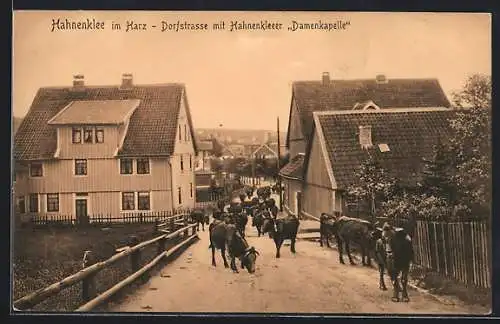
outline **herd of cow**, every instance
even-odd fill
[[[295,254],[295,243],[300,222],[295,216],[288,216],[278,219],[278,207],[270,194],[277,189],[273,187],[261,187],[256,190],[257,197],[253,197],[255,189],[248,186],[239,196],[239,201],[235,199],[231,201],[218,201],[217,206],[212,213],[213,221],[209,224],[209,216],[203,209],[195,209],[190,216],[204,232],[205,225],[209,225],[210,250],[212,248],[212,265],[216,267],[215,256],[215,251],[219,249],[225,266],[237,273],[236,258],[240,260],[242,270],[246,268],[249,273],[255,272],[255,263],[259,253],[254,247],[249,245],[245,238],[245,229],[248,222],[248,217],[252,217],[252,224],[256,229],[259,237],[266,234],[275,241],[276,251],[276,258],[280,258],[280,249],[285,239],[291,241],[290,250]],[[336,238],[339,255],[339,262],[344,264],[344,249],[351,264],[355,264],[349,247],[353,243],[360,247],[363,266],[372,266],[371,259],[375,260],[379,269],[379,289],[386,290],[383,274],[387,271],[393,285],[393,301],[409,301],[407,290],[408,277],[410,265],[413,260],[413,249],[411,239],[406,230],[401,228],[395,228],[386,223],[381,228],[375,223],[360,219],[323,213],[320,217],[320,246],[325,240],[328,247],[331,236]],[[226,258],[226,248],[231,260],[229,265]]]

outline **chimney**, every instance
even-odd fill
[[[323,72],[322,75],[322,84],[325,85],[329,85],[330,83],[330,79],[329,72]]]
[[[80,74],[73,76],[73,87],[76,88],[83,88],[84,86],[84,75]]]
[[[362,148],[368,148],[372,146],[371,126],[369,125],[367,126],[359,126],[359,142]]]
[[[124,73],[123,75],[122,73],[122,81],[121,88],[132,88],[133,86],[133,79],[132,74],[128,73]]]
[[[384,84],[388,83],[388,80],[384,74],[380,74],[376,76],[376,83],[379,84]]]

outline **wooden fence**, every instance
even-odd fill
[[[491,288],[491,246],[490,239],[491,235],[488,223],[484,221],[464,222],[455,222],[451,223],[441,222],[417,221],[412,239],[415,253],[415,263],[425,268],[438,273],[448,278],[456,280],[469,286],[474,286],[482,288]]]
[[[189,213],[191,209],[180,209],[172,211],[158,211],[132,212],[122,213],[119,215],[105,214],[99,213],[90,215],[86,218],[77,219],[73,214],[33,214],[28,217],[26,223],[34,225],[68,225],[72,226],[77,225],[85,225],[89,224],[100,225],[125,224],[137,224],[162,222],[178,213]]]
[[[85,251],[82,270],[51,285],[37,290],[15,301],[13,306],[15,310],[20,311],[32,310],[39,311],[89,311],[102,304],[112,296],[122,289],[138,279],[147,279],[147,272],[162,260],[191,243],[197,238],[196,224],[189,224],[190,218],[188,214],[183,213],[171,216],[163,223],[157,223],[157,232],[163,234],[142,243],[132,240],[128,246],[117,249],[117,253],[107,260],[99,262],[93,259],[91,251]]]

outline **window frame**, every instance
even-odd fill
[[[95,127],[94,132],[94,139],[96,144],[100,144],[104,143],[104,128],[100,127]],[[98,133],[101,133],[102,135],[102,141],[99,141],[98,138]]]
[[[94,129],[91,127],[84,127],[83,130],[83,143],[86,144],[93,144],[94,142]],[[90,141],[87,141],[87,137],[86,137],[88,132],[90,132],[90,136],[89,137]]]
[[[192,199],[194,195],[193,194],[193,184],[191,181],[190,186],[190,196]]]
[[[182,188],[180,187],[178,187],[178,203],[179,205],[182,204]]]
[[[189,157],[189,164],[190,168],[188,169],[192,170],[193,168],[192,154],[190,154]]]
[[[151,173],[150,159],[148,158],[140,158],[136,159],[136,173],[142,175],[146,175]],[[140,162],[141,160],[141,163],[146,162],[147,168],[147,172],[140,172],[140,167],[139,169]]]
[[[72,144],[82,144],[83,141],[82,130],[81,128],[73,127],[72,130]],[[75,141],[75,134],[78,133],[79,135],[79,141]]]
[[[133,168],[134,163],[133,159],[129,158],[120,158],[119,161],[119,171],[121,175],[132,175],[134,171]],[[124,170],[122,167],[125,161],[129,161],[130,163],[130,173],[126,173],[122,171]]]
[[[31,178],[34,178],[43,177],[44,172],[43,163],[44,162],[36,162],[32,161],[34,162],[30,162],[29,167],[29,174]],[[37,174],[34,175],[33,172],[33,165],[35,164],[39,164],[40,166],[40,171],[41,171],[39,175]]]
[[[136,210],[135,195],[136,197],[135,192],[125,191],[126,192],[121,192],[121,203],[120,210],[123,211],[127,212],[130,211],[134,211]],[[132,196],[132,205],[130,209],[126,209],[124,208],[125,206],[124,204],[126,200],[124,199],[126,195],[130,196],[130,193]]]
[[[184,171],[184,165],[183,154],[180,154],[180,171]]]
[[[150,211],[151,209],[151,193],[147,191],[139,191],[141,192],[137,192],[137,209],[143,211]],[[141,208],[141,203],[140,205],[141,198],[146,198],[144,197],[145,196],[141,197],[141,193],[143,195],[147,195],[147,207],[149,208]]]
[[[35,193],[31,193],[30,195],[29,193],[29,212],[32,213],[39,213],[40,211],[40,205],[39,194]],[[36,200],[36,204],[33,204],[34,197]],[[36,207],[36,209],[33,208]]]
[[[59,212],[60,206],[60,204],[59,193],[47,193],[46,198],[46,208],[47,212]],[[51,198],[54,199],[56,199],[57,203],[57,208],[55,209],[50,208],[51,206],[51,201],[50,203]],[[55,196],[56,197],[51,197],[51,196]]]
[[[187,126],[188,125],[184,124],[184,139],[187,143],[188,140],[187,131]]]
[[[74,162],[74,175],[77,176],[87,176],[88,172],[88,163],[87,159],[75,159]],[[84,173],[80,174],[81,173],[77,173],[78,168],[77,166],[79,162],[84,162]]]
[[[182,131],[181,126],[179,123],[178,128],[179,135],[178,138],[179,136],[179,141],[182,141]]]

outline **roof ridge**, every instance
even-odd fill
[[[390,78],[386,79],[390,82],[391,80],[394,81],[438,81],[440,80],[436,77],[419,78],[399,77],[401,78]],[[332,79],[331,78],[330,83],[347,81],[345,82],[356,81],[371,81],[376,82],[376,78],[346,78],[344,79]],[[321,83],[324,81],[315,79],[316,80],[301,80],[291,81],[294,83],[301,83],[301,82],[305,83],[312,82],[317,83]]]
[[[402,113],[411,112],[415,113],[420,112],[445,111],[453,111],[453,109],[444,107],[413,107],[411,108],[405,107],[401,108],[386,108],[378,110],[341,110],[319,111],[313,111],[313,115],[317,116],[334,115],[359,114],[367,114],[388,113]]]
[[[174,86],[185,87],[185,83],[172,82],[170,83],[153,83],[139,84],[135,84],[130,88],[122,89],[120,84],[98,85],[84,85],[83,90],[87,88],[89,89],[110,88],[117,88],[125,91],[130,90],[135,88],[152,87],[159,87]],[[69,90],[74,89],[73,86],[44,86],[39,88],[43,90]]]

